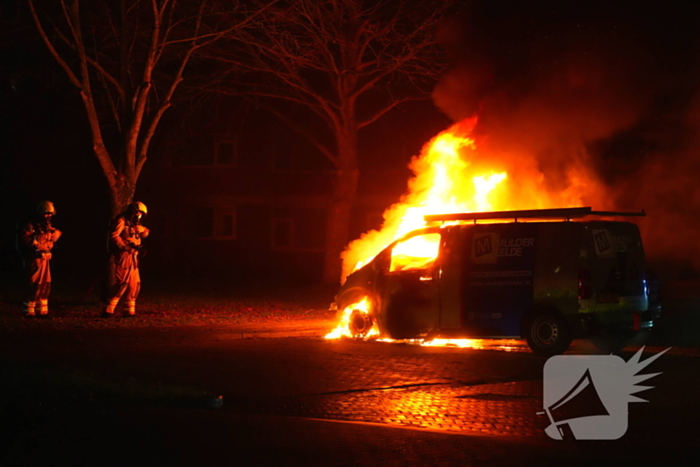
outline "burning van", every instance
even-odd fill
[[[453,214],[426,216],[426,222],[442,224],[413,231],[392,243],[367,264],[350,275],[340,289],[334,302],[351,336],[364,337],[375,335],[392,339],[523,337],[534,352],[545,356],[566,352],[573,338],[595,336],[629,336],[651,322],[658,307],[650,311],[644,250],[638,227],[632,223],[606,219],[628,216],[641,216],[645,213],[600,212],[585,208]]]

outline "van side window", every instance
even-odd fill
[[[390,272],[410,270],[419,270],[426,269],[432,266],[438,254],[441,235],[438,233],[431,233],[412,237],[395,245],[391,252],[391,257]]]

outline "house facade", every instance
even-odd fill
[[[150,185],[154,194],[152,221],[157,238],[151,241],[159,252],[157,263],[166,272],[178,271],[195,275],[241,278],[260,277],[286,280],[317,281],[321,279],[326,235],[326,213],[335,177],[332,166],[309,145],[292,138],[287,148],[278,141],[268,141],[256,151],[246,148],[241,136],[236,134],[194,136],[169,148],[169,158],[157,168],[157,182]],[[364,232],[381,226],[383,211],[400,198],[406,184],[407,170],[403,167],[398,170],[363,170],[351,222],[351,238],[356,238]]]

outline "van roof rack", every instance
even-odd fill
[[[635,212],[593,211],[591,207],[576,207],[574,208],[540,209],[532,210],[497,211],[489,212],[461,213],[425,215],[424,218],[426,222],[431,222],[440,221],[444,222],[451,221],[461,221],[472,220],[476,223],[477,220],[493,219],[512,219],[516,222],[520,219],[564,219],[568,221],[589,216],[599,216],[608,217],[625,216],[629,217],[634,216],[646,216],[645,211]]]

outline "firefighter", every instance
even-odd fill
[[[121,297],[126,293],[126,311],[125,316],[136,316],[136,300],[140,290],[139,257],[142,250],[142,239],[147,237],[150,230],[141,224],[141,220],[147,213],[147,208],[143,202],[134,202],[128,206],[125,212],[116,217],[112,227],[110,237],[110,270],[108,298],[108,303],[101,316],[106,318],[114,316],[114,312]]]
[[[55,243],[60,237],[62,232],[52,226],[52,219],[56,212],[54,205],[51,201],[42,201],[38,204],[35,218],[26,224],[21,231],[21,241],[24,252],[24,263],[26,290],[23,305],[23,317],[32,318],[36,316],[37,310],[40,318],[48,318],[48,299],[51,287],[50,259],[52,255],[51,251]]]

